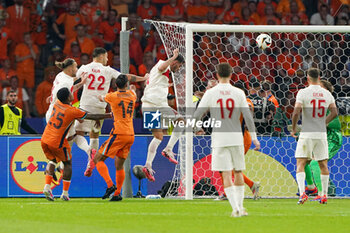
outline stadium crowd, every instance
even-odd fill
[[[120,19],[124,16],[129,16],[128,29],[133,28],[130,39],[130,73],[142,76],[149,72],[158,59],[167,60],[166,50],[157,31],[141,20],[148,19],[171,21],[184,21],[196,23],[253,25],[350,25],[349,0],[343,0],[226,0],[83,0],[79,1],[67,0],[44,1],[40,0],[0,0],[0,86],[2,103],[6,102],[6,93],[11,89],[16,91],[19,99],[17,106],[23,109],[26,117],[43,117],[49,105],[46,100],[50,93],[55,76],[60,70],[54,66],[54,61],[61,61],[67,57],[74,58],[79,66],[91,62],[91,52],[96,47],[104,47],[108,52],[108,65],[120,71],[120,57],[119,36],[121,28]],[[254,90],[261,96],[274,94],[283,113],[290,119],[297,91],[305,86],[306,82],[305,72],[308,68],[316,66],[323,71],[323,77],[327,78],[335,87],[337,97],[350,96],[350,63],[348,58],[350,54],[350,37],[346,35],[334,35],[330,38],[323,38],[321,34],[272,34],[274,45],[264,53],[250,43],[254,35],[236,34],[226,40],[227,46],[218,54],[206,54],[203,46],[210,46],[211,40],[206,44],[205,35],[195,42],[195,76],[196,92],[202,92],[214,76],[210,71],[215,69],[215,64],[227,60],[234,68],[233,81],[242,80],[251,94]],[[140,117],[140,100],[145,84],[137,84],[138,103],[136,110],[136,117]],[[324,40],[320,42],[318,36]],[[170,93],[174,93],[172,87]]]

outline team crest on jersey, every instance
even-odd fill
[[[42,190],[45,184],[44,172],[46,168],[47,163],[47,159],[41,147],[41,139],[33,139],[25,142],[18,147],[13,154],[11,160],[10,165],[10,169],[12,177],[18,187],[27,192],[35,194],[42,194]],[[60,174],[56,172],[56,175],[59,179]],[[57,187],[54,186],[50,188]]]
[[[161,114],[158,109],[156,112],[152,112],[148,111],[143,112],[143,127],[146,129],[160,129],[161,127]]]

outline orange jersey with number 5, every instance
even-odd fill
[[[134,92],[130,90],[124,91],[118,91],[110,93],[105,96],[105,101],[110,104],[111,108],[114,118],[114,124],[110,134],[127,135],[134,135],[133,120],[133,114],[136,100],[136,96]]]
[[[71,126],[75,119],[84,119],[87,113],[79,109],[67,104],[64,104],[57,99],[54,105],[53,110],[48,123],[45,128],[41,141],[46,144],[55,148],[60,148],[63,146],[69,146],[67,141],[66,136]]]

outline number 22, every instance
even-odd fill
[[[91,79],[92,79],[92,80],[88,86],[88,89],[91,90],[95,90],[96,88],[97,87],[93,86],[94,81],[95,83],[95,78],[94,74],[89,74],[88,78]],[[97,90],[104,90],[104,87],[102,87],[105,82],[105,77],[103,76],[99,76],[97,79],[100,83],[97,88]]]

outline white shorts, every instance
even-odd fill
[[[213,147],[212,150],[212,170],[215,171],[229,171],[233,170],[240,171],[245,170],[244,145],[239,146],[217,147]]]
[[[295,158],[306,158],[311,160],[312,159],[317,161],[321,161],[329,158],[328,149],[328,144],[327,139],[317,139],[303,138],[299,138],[297,145],[295,154]]]
[[[142,112],[155,112],[158,110],[161,114],[161,121],[162,123],[165,119],[165,127],[162,125],[163,126],[162,128],[169,128],[166,126],[170,126],[172,121],[176,120],[182,117],[176,110],[167,105],[160,106],[147,102],[143,102],[142,105]]]
[[[92,132],[96,133],[100,132],[101,129],[103,124],[103,120],[101,121],[100,119],[100,126],[98,127],[94,124],[96,124],[96,121],[92,120],[86,120],[86,119],[81,123],[78,121],[75,122],[75,130],[78,131],[82,131],[88,133],[92,131]],[[88,112],[92,114],[104,114],[105,112],[105,108],[98,108],[90,106],[80,106],[80,110],[81,109]]]

